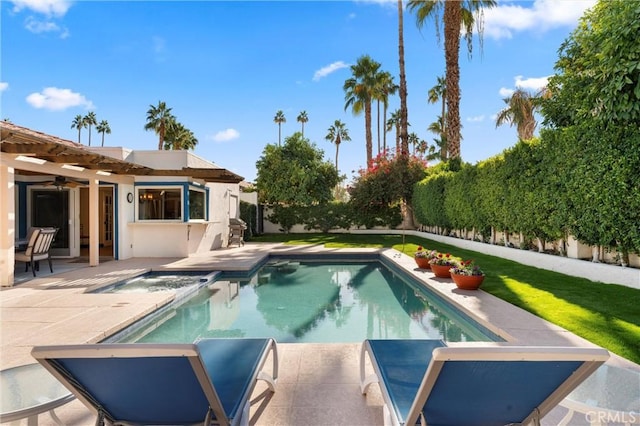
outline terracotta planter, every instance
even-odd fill
[[[458,288],[465,290],[477,290],[482,283],[485,277],[482,274],[481,276],[477,275],[473,276],[465,275],[451,274],[452,279]]]
[[[451,275],[449,271],[452,267],[451,265],[443,265],[431,264],[431,269],[434,273],[436,277],[443,278],[451,278]]]
[[[416,263],[419,268],[424,269],[430,269],[429,259],[428,258],[424,258],[416,257],[418,258],[414,258]]]

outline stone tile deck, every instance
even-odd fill
[[[284,253],[314,252],[357,253],[376,251],[371,249],[327,250],[318,246],[287,246],[276,244],[247,244],[240,248],[223,249],[183,259],[135,259],[105,262],[96,267],[79,264],[59,264],[54,266],[55,274],[41,271],[38,278],[25,281],[14,287],[0,291],[0,367],[3,369],[34,362],[29,352],[34,345],[98,342],[172,300],[172,293],[142,294],[89,294],[84,292],[154,269],[248,270],[271,252]],[[259,383],[252,396],[251,425],[382,425],[382,399],[377,386],[372,386],[366,398],[359,393],[359,343],[348,344],[279,344],[281,369],[277,392],[271,395],[265,392],[266,387]],[[423,282],[433,290],[510,343],[524,345],[592,346],[589,342],[563,329],[481,291],[470,292],[453,289],[449,281],[437,279],[429,272],[417,269],[412,259],[394,250],[384,249],[380,253]],[[95,420],[83,405],[76,401],[55,410],[67,425],[91,425]],[[609,364],[640,371],[640,366],[613,355]],[[562,413],[552,414],[543,423],[556,424]],[[53,424],[47,413],[40,416],[40,425]]]

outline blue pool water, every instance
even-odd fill
[[[360,342],[366,338],[419,338],[442,339],[446,341],[491,341],[499,338],[430,292],[420,287],[398,271],[393,271],[378,261],[334,263],[295,261],[276,259],[267,263],[251,276],[242,278],[225,276],[205,286],[192,297],[132,330],[127,330],[111,341],[168,343],[191,342],[199,338],[226,337],[273,337],[279,342]]]
[[[147,293],[163,291],[185,290],[199,285],[204,282],[210,282],[211,273],[199,271],[190,271],[168,272],[163,271],[161,272],[151,272],[96,290],[95,293]]]

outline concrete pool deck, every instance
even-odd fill
[[[98,342],[172,300],[174,293],[130,294],[93,294],[85,292],[152,269],[248,270],[270,253],[365,253],[378,252],[427,285],[434,291],[511,344],[552,346],[593,346],[590,342],[482,291],[457,291],[450,281],[434,278],[431,272],[418,269],[411,258],[391,249],[326,249],[321,246],[287,246],[279,244],[247,244],[243,247],[224,249],[182,259],[134,259],[106,262],[91,268],[84,264],[55,265],[53,275],[44,267],[38,277],[0,291],[0,368],[4,369],[34,362],[29,352],[34,345]],[[279,344],[281,369],[277,393],[263,396],[264,388],[260,383],[252,397],[251,425],[382,425],[382,399],[376,385],[365,398],[359,391],[359,358],[360,344],[288,344]],[[75,401],[55,410],[64,423],[71,425],[92,425],[95,420],[83,405]],[[607,364],[640,372],[640,366],[613,354]],[[543,423],[556,424],[561,412],[554,417],[552,412]],[[39,417],[42,425],[53,424],[47,413]],[[574,416],[577,425],[586,423]]]

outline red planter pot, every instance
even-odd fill
[[[450,274],[454,282],[459,289],[468,290],[477,290],[482,283],[485,277],[483,276],[470,276],[466,275]]]
[[[416,263],[419,268],[424,269],[430,269],[429,259],[427,258],[423,258],[417,257],[419,258],[414,258]]]
[[[431,264],[431,269],[434,273],[436,277],[443,278],[451,278],[451,275],[449,271],[452,267],[451,265],[443,265]]]

